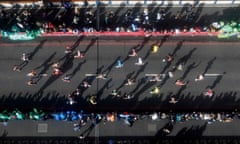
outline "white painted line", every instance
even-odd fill
[[[98,74],[85,74],[85,76],[96,76]]]
[[[145,74],[145,76],[165,76],[167,74]]]
[[[225,1],[227,0],[223,1],[217,1],[216,4],[232,4],[232,1],[230,0]]]
[[[217,74],[204,74],[204,76],[220,76],[225,74],[219,74],[215,73]]]

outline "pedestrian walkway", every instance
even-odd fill
[[[129,6],[138,4],[147,5],[156,4],[164,6],[165,4],[165,6],[169,5],[178,6],[189,4],[196,5],[202,4],[209,5],[216,5],[214,6],[221,5],[235,5],[240,4],[240,1],[238,0],[201,0],[197,1],[193,0],[99,0],[101,1],[95,0],[86,0],[88,1],[80,0],[71,0],[71,4],[75,6],[81,6],[92,5],[90,6],[96,5],[101,3],[102,4],[112,6],[117,6],[122,5],[124,4]],[[45,2],[40,0],[2,0],[0,3],[2,5],[6,7],[12,7],[12,5],[13,3],[18,4],[23,7],[26,6],[36,5],[43,6]],[[60,2],[57,0],[48,0],[48,2],[50,2],[55,6],[62,6],[62,2]]]
[[[189,144],[195,144],[197,141],[203,143],[208,144],[212,144],[212,142],[225,142],[229,144],[234,144],[240,143],[240,138],[239,140],[240,133],[239,120],[234,121],[230,123],[223,123],[219,122],[211,124],[206,124],[206,121],[200,121],[196,120],[177,123],[173,126],[173,131],[167,135],[163,133],[163,129],[169,121],[167,120],[158,120],[154,121],[146,119],[137,121],[131,128],[123,122],[125,121],[110,122],[104,123],[102,122],[98,124],[99,134],[98,132],[96,136],[96,127],[89,129],[91,125],[87,125],[79,131],[73,131],[73,123],[66,122],[46,121],[12,121],[5,125],[0,124],[0,132],[2,137],[0,139],[1,142],[5,141],[6,144],[9,140],[13,141],[16,140],[24,142],[25,139],[25,144],[28,140],[39,141],[61,141],[63,144],[71,142],[85,143],[87,142],[92,143],[96,141],[106,144],[108,141],[112,141],[116,143],[118,141],[128,141],[135,144],[142,143],[149,144],[156,141],[163,142],[172,143],[179,142]],[[85,138],[83,139],[78,138],[81,134]]]

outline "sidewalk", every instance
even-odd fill
[[[145,120],[136,121],[132,127],[127,126],[123,121],[109,122],[105,124],[102,122],[97,125],[91,130],[89,124],[85,126],[79,131],[73,131],[73,123],[61,121],[58,122],[50,120],[46,121],[33,121],[29,120],[23,121],[13,121],[9,122],[7,126],[0,125],[0,132],[3,136],[0,140],[26,140],[24,141],[31,140],[47,141],[49,140],[62,141],[63,144],[68,141],[72,143],[75,141],[79,143],[84,143],[88,142],[93,143],[103,143],[105,144],[111,140],[116,142],[117,141],[124,141],[128,140],[132,142],[144,143],[148,144],[154,141],[173,143],[171,142],[192,143],[201,142],[206,141],[205,144],[214,142],[235,141],[236,143],[240,143],[240,128],[239,124],[240,120],[235,120],[230,123],[224,123],[218,122],[211,124],[207,124],[206,121],[196,121],[196,120],[179,123],[179,122],[174,125],[173,130],[168,136],[164,136],[162,132],[163,127],[167,124],[168,120],[160,120],[154,121],[145,119]],[[82,134],[86,138],[82,140],[77,137]]]
[[[123,120],[117,120],[113,122],[100,122],[99,124],[95,125],[93,129],[89,129],[92,125],[89,123],[82,127],[80,131],[74,131],[73,128],[74,128],[73,124],[77,122],[59,121],[54,120],[38,121],[29,120],[13,121],[9,121],[5,127],[3,123],[0,126],[0,134],[7,133],[6,137],[48,137],[46,136],[55,137],[59,137],[63,136],[68,137],[77,137],[81,134],[87,137],[144,137],[153,137],[158,136],[162,137],[162,129],[166,126],[169,121],[168,119],[150,120],[152,119],[145,119],[141,120],[137,120],[131,127],[125,124]],[[204,137],[213,136],[240,136],[240,132],[239,119],[235,119],[231,122],[227,123],[220,122],[208,123],[204,120],[191,120],[183,122],[177,122],[174,124],[172,132],[168,136],[175,136],[179,137],[184,136],[190,136],[194,137],[199,136],[206,136]]]
[[[87,3],[83,0],[71,0],[71,3],[75,6],[83,6],[87,4],[87,5],[96,6],[99,2],[102,4],[112,6],[127,5],[129,6],[138,4],[147,5],[155,4],[165,6],[169,5],[176,6],[183,6],[187,4],[198,5],[202,4],[209,5],[216,5],[214,6],[220,5],[218,6],[225,5],[236,5],[240,4],[240,1],[238,0],[207,0],[209,1],[204,0],[200,0],[196,2],[195,0],[99,0],[101,1],[93,0],[88,0]],[[26,6],[36,5],[43,6],[43,1],[39,0],[2,0],[0,3],[2,5],[5,7],[12,7],[12,4],[10,3],[16,3],[23,7]],[[53,5],[58,7],[59,5],[61,8],[62,3],[56,0],[49,0],[50,3],[51,1]]]

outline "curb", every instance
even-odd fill
[[[148,33],[141,31],[139,32],[84,32],[80,33],[66,32],[57,32],[47,33],[43,33],[39,35],[36,35],[36,37],[62,37],[67,36],[71,37],[76,36],[97,37],[137,37],[161,37],[165,36],[180,37],[193,37],[197,36],[206,37],[218,37],[219,33],[220,32],[165,32],[167,33],[155,32]],[[33,38],[29,39],[26,33],[25,32],[22,32],[15,34],[19,36],[20,37],[12,40],[24,40],[26,37],[26,41],[27,40],[31,40],[35,38],[35,35]],[[3,37],[9,38],[9,36],[4,36],[0,34],[0,37],[5,38]]]
[[[165,35],[174,36],[216,36],[220,33],[218,32],[176,32],[178,33],[172,32],[165,33],[155,32],[150,33],[140,32],[89,32],[78,33],[66,32],[68,33],[60,32],[54,32],[52,33],[44,33],[41,35],[42,37],[59,36],[77,36],[81,35],[88,36],[145,36],[143,37],[153,36],[157,37],[158,36],[167,36]]]

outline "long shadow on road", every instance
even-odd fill
[[[42,40],[39,45],[35,48],[33,52],[30,52],[29,56],[29,60],[32,60],[35,55],[42,47],[47,40],[45,39],[46,40]]]
[[[49,68],[50,66],[51,68],[52,63],[48,63],[50,62],[51,62],[51,61],[54,57],[56,54],[56,52],[54,52],[47,60],[43,62],[44,63],[39,66],[33,69],[38,69],[42,67],[44,68],[39,72],[40,76],[41,74],[45,74]],[[39,76],[37,80],[37,82],[43,77]]]
[[[55,81],[59,78],[59,76],[51,75],[48,79],[43,85],[44,86],[41,86],[37,93],[34,95],[39,95],[41,93],[49,86]],[[61,67],[62,71],[63,74],[68,71],[68,70],[72,68],[73,64],[73,62],[74,58],[70,56],[71,57],[67,57],[64,62],[60,67]]]

